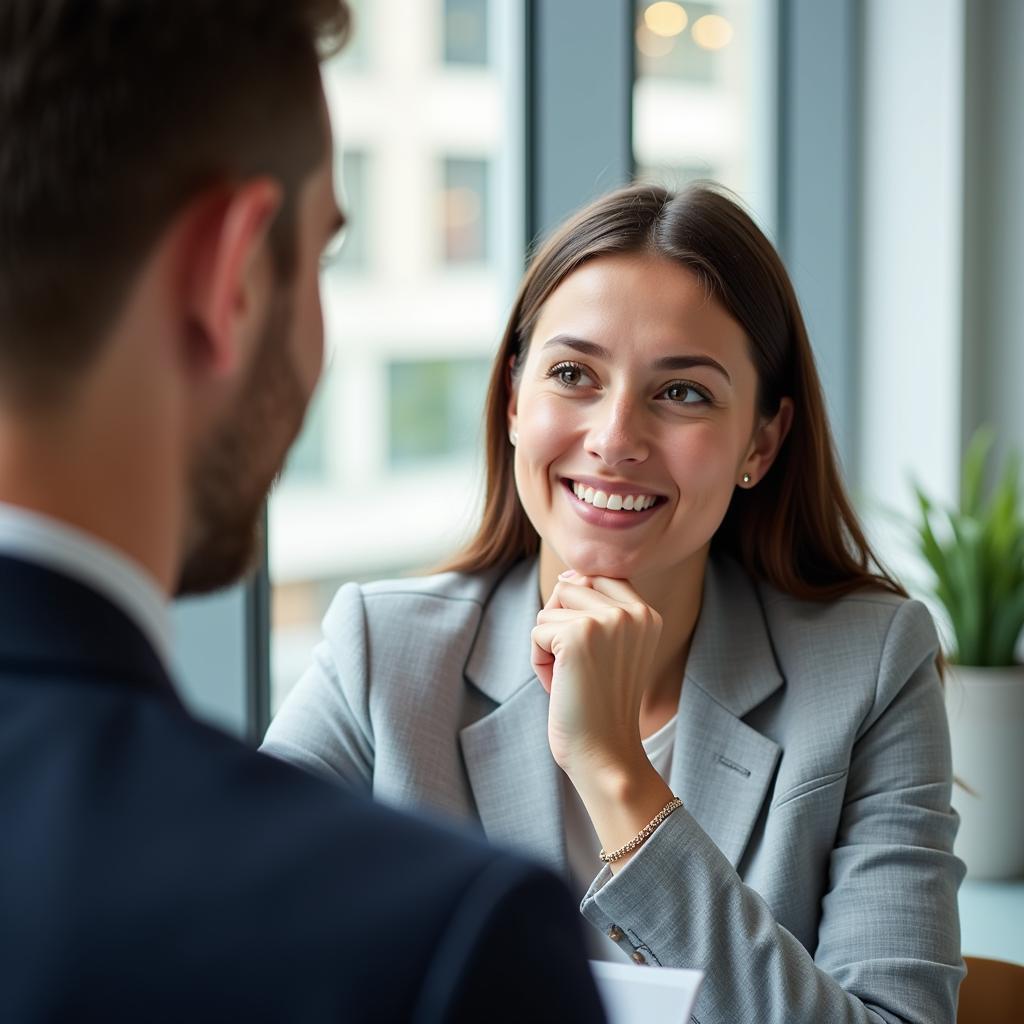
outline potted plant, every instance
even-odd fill
[[[1008,455],[996,485],[986,493],[985,478],[994,436],[990,429],[977,431],[964,457],[959,508],[940,508],[917,486],[918,515],[915,524],[916,543],[934,575],[933,593],[948,614],[954,641],[945,682],[955,778],[953,803],[962,818],[955,851],[966,863],[969,875],[979,878],[1013,878],[1024,874],[1024,667],[1015,656],[1024,626],[1024,513],[1020,492],[1020,456]]]

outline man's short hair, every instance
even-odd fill
[[[323,156],[323,116],[319,96],[319,59],[341,47],[350,27],[346,0],[0,0],[0,392],[39,397],[57,392],[94,358],[148,252],[177,211],[202,189],[258,175],[269,175],[282,183],[286,198],[270,235],[278,274],[287,278],[294,256],[296,191]]]

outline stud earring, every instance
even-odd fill
[[[744,473],[742,478],[742,482],[746,485],[750,485],[752,478],[749,473]]]
[[[517,444],[518,434],[514,429],[509,431],[509,440],[512,446],[514,446]]]

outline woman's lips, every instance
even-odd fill
[[[616,529],[628,529],[648,521],[659,509],[666,499],[655,495],[646,496],[653,499],[653,503],[640,511],[633,509],[617,509],[597,506],[574,494],[574,480],[564,477],[561,482],[565,496],[581,519],[591,525]],[[621,496],[622,492],[620,488],[616,488],[613,493]],[[598,490],[594,489],[595,497]]]

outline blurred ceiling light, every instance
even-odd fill
[[[646,25],[639,25],[636,31],[636,45],[640,53],[649,58],[660,58],[669,54],[675,46],[675,39],[657,35],[650,31]]]
[[[719,15],[710,14],[701,17],[693,25],[691,30],[693,38],[696,44],[704,49],[713,51],[722,49],[730,43],[734,35],[732,26],[726,18]]]
[[[667,38],[675,37],[684,30],[688,22],[688,16],[684,8],[678,3],[667,0],[660,0],[649,5],[644,12],[644,21],[647,28],[657,36]]]

